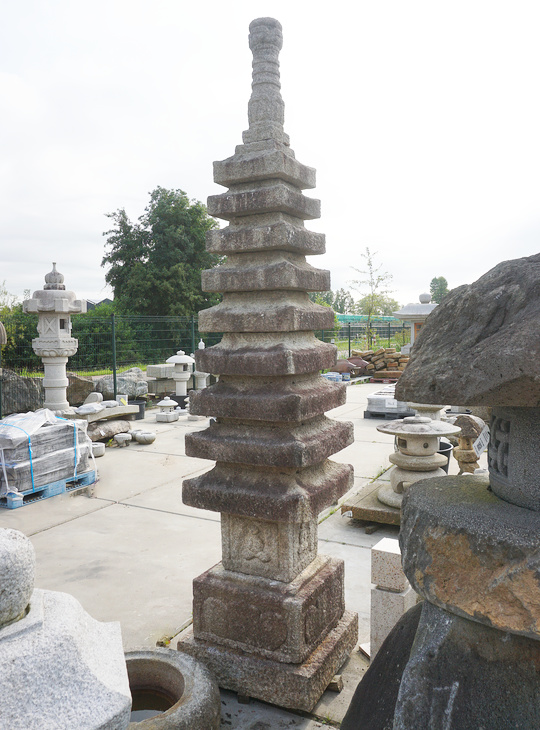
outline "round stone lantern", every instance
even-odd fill
[[[384,485],[379,491],[377,497],[383,503],[396,508],[400,508],[404,493],[413,483],[422,479],[446,475],[442,468],[447,462],[447,457],[437,453],[440,437],[459,433],[460,428],[451,424],[439,421],[434,421],[427,417],[417,416],[412,416],[390,422],[376,428],[380,432],[396,436],[397,451],[389,456],[389,460],[394,464],[390,471],[390,485]]]
[[[157,404],[160,409],[160,413],[156,414],[156,422],[173,422],[178,420],[179,416],[178,412],[176,411],[177,403],[172,399],[168,396],[167,396]]]
[[[64,276],[56,270],[56,263],[53,263],[53,270],[45,276],[45,284],[42,290],[35,291],[32,298],[22,303],[25,313],[38,313],[38,330],[39,336],[32,341],[33,350],[42,360],[44,368],[43,386],[45,390],[45,399],[44,406],[59,415],[69,409],[66,392],[69,382],[66,375],[66,365],[69,357],[76,353],[78,346],[78,340],[71,337],[71,315],[86,312],[86,301],[77,299],[74,292],[66,290],[64,283]]]
[[[180,350],[165,361],[174,365],[172,376],[175,382],[176,388],[176,396],[185,397],[187,396],[187,384],[193,372],[195,361],[193,357],[186,355],[184,351]]]

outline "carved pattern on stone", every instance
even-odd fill
[[[496,416],[492,421],[490,432],[490,441],[488,447],[488,463],[490,470],[499,476],[504,478],[508,478],[509,449],[510,437],[510,421]]]
[[[244,527],[240,549],[242,557],[246,560],[257,560],[263,563],[267,563],[271,561],[272,557],[270,553],[271,548],[269,544],[270,539],[274,544],[276,540],[276,533],[277,531],[275,525],[268,524],[265,528],[261,523],[258,524],[249,524]]]

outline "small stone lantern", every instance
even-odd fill
[[[459,465],[459,475],[466,473],[470,473],[474,474],[475,470],[480,468],[478,461],[478,456],[473,448],[473,444],[480,435],[485,426],[484,421],[478,417],[471,415],[460,415],[454,420],[454,424],[460,427],[461,431],[458,437],[458,446],[453,449],[453,455]]]
[[[44,368],[43,386],[45,390],[45,398],[44,407],[53,411],[57,416],[70,409],[67,399],[67,387],[69,383],[66,373],[66,365],[69,357],[76,353],[78,346],[78,340],[71,337],[71,314],[86,313],[86,301],[77,299],[75,293],[65,289],[64,276],[56,270],[56,263],[53,263],[53,270],[45,276],[45,284],[42,290],[35,291],[32,298],[22,303],[25,313],[38,313],[38,330],[39,336],[32,341],[34,352],[41,357]]]
[[[165,422],[165,423],[177,421],[179,418],[179,413],[175,410],[177,406],[176,401],[167,396],[157,404],[160,409],[160,413],[156,414],[156,422]]]
[[[390,471],[390,485],[384,485],[378,492],[378,500],[392,507],[400,508],[404,493],[408,490],[410,485],[417,481],[438,476],[446,476],[442,468],[447,462],[447,457],[437,453],[440,437],[458,433],[459,427],[439,421],[434,421],[424,416],[413,416],[396,420],[377,428],[378,432],[395,435],[398,451],[390,455],[389,459],[394,465]]]
[[[437,303],[431,303],[431,295],[428,293],[424,293],[419,296],[419,303],[410,303],[398,311],[393,313],[393,316],[404,321],[409,323],[411,332],[410,337],[410,343],[401,347],[401,354],[409,354],[412,347],[429,314],[437,307]]]
[[[187,384],[193,372],[195,361],[193,357],[186,355],[184,351],[180,350],[165,361],[174,365],[172,376],[175,382],[176,388],[176,396],[185,398],[187,395]]]

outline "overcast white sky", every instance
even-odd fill
[[[284,46],[281,56],[282,91],[286,106],[286,127],[298,160],[317,169],[318,188],[306,193],[322,199],[322,219],[306,225],[327,234],[327,255],[311,258],[311,263],[331,269],[333,290],[358,277],[350,266],[362,267],[361,253],[368,245],[393,278],[394,297],[402,304],[415,300],[435,276],[446,276],[451,287],[471,282],[502,260],[531,255],[540,251],[540,42],[540,5],[537,0],[504,2],[471,0],[359,0],[339,3],[269,0],[187,2],[183,0],[47,0],[22,0],[4,4],[0,17],[0,279],[14,295],[40,288],[53,260],[78,296],[97,299],[110,295],[101,266],[109,213],[123,206],[133,219],[141,215],[155,186],[184,189],[190,197],[205,201],[208,195],[225,191],[212,182],[212,161],[229,157],[247,125],[247,103],[250,95],[251,55],[247,41],[249,21],[264,14],[275,17],[283,24]]]

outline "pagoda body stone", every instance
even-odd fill
[[[456,402],[493,407],[488,450],[489,486],[483,476],[441,477],[413,484],[403,499],[400,540],[404,570],[414,589],[426,599],[413,648],[403,674],[394,717],[394,730],[405,730],[414,727],[444,727],[451,730],[479,727],[501,730],[511,727],[540,727],[540,459],[537,451],[540,437],[540,370],[538,330],[540,255],[499,264],[474,284],[452,291],[429,318],[412,353],[411,360],[396,389],[397,398],[432,403]]]
[[[43,386],[45,391],[44,407],[59,415],[70,409],[66,394],[69,383],[66,373],[66,365],[69,357],[76,353],[78,346],[78,340],[71,337],[71,314],[86,312],[86,301],[77,299],[74,293],[65,289],[64,276],[56,271],[56,263],[53,263],[53,270],[45,276],[45,284],[42,290],[35,291],[32,298],[25,301],[23,305],[25,313],[38,313],[38,337],[32,340],[33,351],[42,359],[44,370]]]
[[[329,289],[329,273],[306,264],[305,255],[324,253],[324,235],[306,230],[304,220],[319,217],[319,201],[304,196],[301,190],[315,186],[315,171],[296,161],[284,131],[278,57],[282,44],[281,25],[269,17],[251,22],[249,40],[253,55],[253,89],[248,109],[249,127],[233,157],[214,164],[214,180],[229,190],[208,200],[208,212],[229,222],[226,228],[208,232],[207,249],[228,257],[224,264],[202,273],[203,290],[224,293],[222,303],[199,314],[199,330],[224,332],[220,344],[196,352],[197,371],[220,375],[217,384],[191,394],[190,409],[195,414],[214,417],[208,429],[186,435],[186,454],[216,460],[214,469],[184,482],[183,497],[185,504],[222,512],[222,562],[194,580],[193,630],[178,643],[178,648],[202,659],[217,676],[219,686],[286,707],[311,710],[357,641],[357,616],[344,610],[343,561],[317,555],[317,515],[352,486],[352,467],[327,460],[353,441],[352,423],[330,421],[323,413],[345,402],[345,387],[322,378],[318,371],[334,367],[337,349],[316,339],[313,330],[333,327],[333,311],[310,302],[307,291]]]

